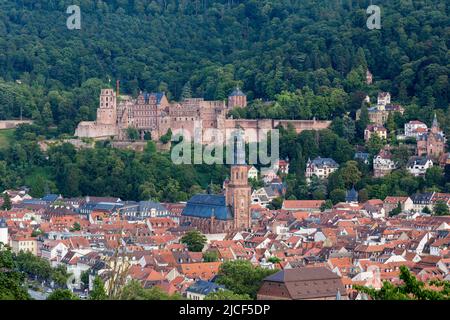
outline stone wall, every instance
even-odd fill
[[[20,125],[23,124],[31,124],[34,122],[31,120],[0,120],[0,129],[10,129],[15,128]]]
[[[96,138],[96,139],[105,138],[109,138],[112,136],[116,137],[118,134],[118,127],[115,125],[101,125],[93,121],[85,121],[79,123],[76,129],[75,134],[76,137]]]

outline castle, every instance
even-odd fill
[[[203,132],[209,129],[218,129],[222,131],[240,128],[244,130],[251,129],[255,132],[274,129],[280,125],[286,127],[291,124],[299,134],[302,130],[319,130],[329,128],[331,121],[306,120],[238,119],[227,118],[227,113],[235,107],[247,107],[247,96],[238,88],[231,93],[227,101],[207,101],[202,98],[187,98],[180,102],[170,102],[164,93],[140,93],[136,99],[126,95],[117,95],[118,90],[108,89],[101,89],[100,102],[96,121],[83,121],[78,124],[74,135],[80,138],[93,138],[97,140],[114,138],[113,139],[123,141],[128,140],[128,128],[133,128],[137,130],[140,138],[149,137],[153,140],[157,140],[167,133],[169,129],[173,132],[177,130],[184,130],[194,135],[194,128],[202,127]],[[246,136],[246,142],[259,142],[259,135]],[[208,142],[204,137],[202,142]]]

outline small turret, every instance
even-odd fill
[[[233,109],[231,108],[240,107],[246,107],[247,105],[247,96],[241,91],[239,87],[236,87],[234,91],[229,95],[228,100],[228,108]]]

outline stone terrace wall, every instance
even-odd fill
[[[34,122],[31,120],[0,120],[0,129],[10,129],[15,128],[19,125],[22,124],[31,124]]]

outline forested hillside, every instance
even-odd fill
[[[366,9],[371,1],[351,0],[120,0],[101,1],[29,0],[0,1],[0,119],[24,117],[35,119],[35,125],[2,134],[0,150],[0,189],[29,185],[33,196],[41,196],[47,192],[59,192],[66,196],[93,195],[119,196],[124,199],[152,199],[162,201],[186,200],[212,182],[212,189],[219,189],[228,172],[224,166],[175,166],[166,154],[156,153],[152,143],[141,153],[110,148],[107,142],[94,149],[77,151],[71,145],[63,145],[42,153],[38,145],[39,140],[73,133],[78,121],[95,119],[99,89],[121,80],[121,92],[135,95],[141,90],[166,92],[174,101],[187,94],[208,99],[224,99],[235,85],[240,85],[250,98],[249,108],[232,110],[234,117],[305,119],[331,119],[333,123],[330,129],[315,133],[306,131],[298,135],[291,129],[281,130],[280,155],[291,160],[290,174],[285,179],[288,187],[286,199],[328,199],[335,203],[345,198],[345,190],[353,186],[359,191],[360,200],[425,191],[450,192],[450,168],[433,167],[425,177],[414,177],[404,169],[413,149],[396,141],[395,134],[407,121],[419,119],[430,125],[435,112],[443,131],[450,134],[449,87],[450,2],[440,0],[404,0],[372,1],[382,7],[381,30],[368,30]],[[364,130],[368,123],[367,116],[356,122],[355,113],[367,93],[374,99],[380,90],[392,92],[393,101],[405,106],[405,114],[389,117],[385,127],[390,131],[389,143],[395,147],[394,158],[400,165],[399,169],[384,178],[372,179],[371,166],[353,161],[354,153],[363,142]],[[334,158],[342,167],[325,182],[316,180],[308,185],[304,178],[305,162],[317,156]],[[74,3],[81,6],[81,30],[68,30],[66,8]],[[386,142],[374,139],[363,147],[373,157]],[[375,75],[374,83],[367,86],[365,77],[367,68]]]
[[[351,0],[125,0],[95,1],[18,0],[14,1],[0,1],[0,77],[0,119],[19,117],[21,105],[24,117],[37,119],[48,125],[57,123],[59,132],[71,132],[79,120],[94,119],[98,88],[118,79],[122,80],[122,90],[135,95],[140,90],[165,90],[172,99],[178,99],[184,88],[190,88],[194,96],[201,96],[207,99],[224,99],[235,84],[241,84],[249,98],[273,99],[284,90],[292,92],[306,86],[311,95],[325,96],[342,95],[346,99],[338,110],[317,110],[301,115],[279,115],[299,118],[315,116],[321,118],[339,115],[346,111],[354,111],[351,102],[357,92],[364,89],[363,70],[368,66],[377,81],[372,93],[379,89],[392,92],[396,101],[421,105],[447,110],[450,94],[448,78],[450,29],[449,2],[440,0],[395,0],[374,2],[382,7],[382,30],[369,30],[366,26],[366,9],[370,1]],[[81,30],[68,30],[66,26],[66,8],[72,4],[80,4],[82,17]]]

